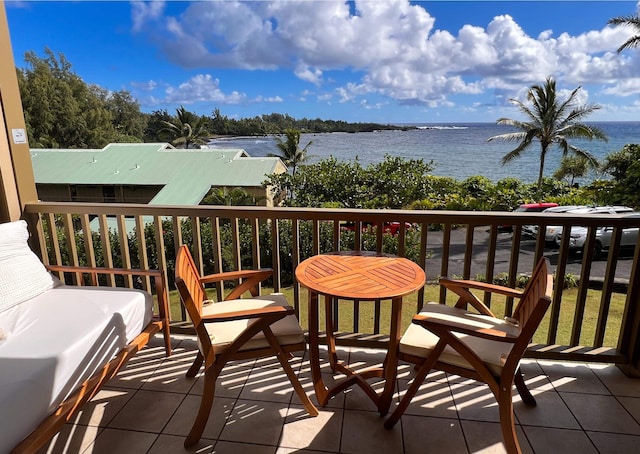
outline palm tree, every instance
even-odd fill
[[[211,189],[207,195],[203,199],[201,203],[203,205],[213,205],[236,206],[256,206],[258,202],[267,198],[263,196],[256,197],[249,194],[244,188],[238,187],[231,188],[225,187],[217,187]]]
[[[560,162],[560,166],[553,174],[553,178],[559,180],[566,180],[570,186],[574,187],[577,178],[584,178],[592,168],[589,161],[585,158],[581,156],[564,156]]]
[[[634,48],[640,46],[640,15],[636,16],[620,16],[609,20],[607,24],[617,26],[621,25],[624,26],[629,26],[633,27],[638,34],[631,37],[617,49],[618,54],[619,53],[626,49]]]
[[[276,144],[281,153],[271,153],[267,156],[280,158],[286,166],[292,169],[292,175],[295,175],[296,170],[299,165],[307,161],[311,156],[307,155],[308,147],[313,143],[310,140],[303,149],[300,149],[299,144],[301,134],[299,130],[291,129],[285,129],[285,136],[286,140],[280,137],[276,137]]]
[[[608,140],[603,131],[596,127],[590,126],[579,121],[601,107],[597,105],[577,105],[576,96],[581,87],[575,88],[564,102],[560,102],[557,97],[555,80],[549,76],[543,85],[534,85],[528,90],[527,99],[533,106],[529,107],[516,99],[510,99],[529,120],[526,122],[505,118],[498,119],[497,124],[512,126],[521,131],[491,137],[487,141],[498,140],[520,142],[517,147],[505,155],[502,159],[503,165],[517,158],[532,145],[535,140],[540,141],[540,163],[539,174],[537,183],[538,193],[540,193],[543,175],[545,158],[552,145],[558,145],[564,157],[570,153],[586,158],[596,169],[598,165],[597,159],[587,151],[570,144],[567,139],[582,138],[590,140],[596,139],[606,141]]]
[[[206,119],[198,116],[188,111],[182,106],[176,110],[178,116],[169,121],[162,121],[163,126],[158,133],[165,134],[170,138],[171,144],[179,148],[183,147],[189,149],[193,145],[202,145],[208,142],[210,134],[206,128]]]

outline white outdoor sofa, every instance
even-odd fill
[[[87,400],[94,396],[105,382],[117,374],[130,357],[146,345],[153,335],[163,330],[167,357],[171,353],[168,311],[163,273],[155,270],[131,270],[58,266],[45,267],[29,248],[26,221],[0,224],[0,428],[0,453],[34,453],[50,440]],[[151,294],[137,289],[97,286],[99,275],[152,276],[158,301],[158,316],[154,316],[154,302]],[[54,272],[64,280],[65,273],[71,272],[81,284],[88,275],[92,286],[66,285],[50,273]]]

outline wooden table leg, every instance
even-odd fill
[[[397,297],[392,300],[390,335],[388,349],[384,364],[384,372],[385,384],[384,389],[379,399],[378,406],[378,410],[381,416],[385,416],[388,413],[396,386],[397,370],[397,359],[399,343],[401,334],[400,332],[402,321],[402,297]]]
[[[329,322],[327,336],[327,343],[329,347],[329,360],[333,368],[348,375],[330,389],[326,386],[322,377],[320,363],[319,340],[318,324],[319,322],[318,294],[309,290],[309,304],[308,308],[309,320],[309,354],[312,379],[317,400],[319,405],[323,407],[327,404],[330,398],[342,391],[355,384],[360,386],[378,407],[378,396],[376,393],[366,381],[367,374],[356,374],[338,361],[335,349],[335,339],[333,335],[332,317],[328,315]],[[326,296],[325,302],[329,307],[331,304],[331,298]],[[381,376],[373,371],[374,376]]]
[[[338,370],[338,360],[336,350],[336,346],[334,334],[333,317],[333,298],[327,295],[324,296],[325,307],[326,331],[325,330],[329,363],[331,368],[334,373]]]
[[[318,294],[309,290],[308,295],[309,338],[309,350],[310,364],[312,379],[317,400],[320,406],[324,406],[328,403],[329,396],[327,388],[323,382],[320,365],[318,324],[319,326],[318,305]]]

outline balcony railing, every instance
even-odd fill
[[[631,256],[619,248],[625,229],[640,228],[640,218],[616,216],[530,213],[286,208],[200,206],[162,206],[118,204],[40,203],[26,206],[25,215],[35,236],[34,241],[46,264],[97,265],[162,269],[172,284],[175,253],[181,244],[187,244],[203,274],[224,270],[257,267],[272,267],[275,271],[274,292],[291,287],[293,305],[305,327],[306,292],[294,281],[293,269],[310,255],[338,250],[370,250],[406,256],[424,268],[431,284],[440,276],[493,281],[498,278],[506,285],[514,287],[543,255],[551,259],[556,282],[552,306],[547,315],[544,338],[531,343],[528,357],[615,363],[631,374],[640,370],[640,270],[638,266],[640,249],[637,244]],[[345,330],[343,320],[340,325],[345,334],[337,340],[346,344],[377,345],[385,339],[384,306],[375,301],[371,333],[363,333],[358,302],[351,306],[350,328]],[[547,225],[561,226],[564,232],[570,232],[572,226],[585,226],[587,230],[584,251],[573,254],[570,235],[562,235],[559,247],[549,248],[543,235]],[[613,227],[610,251],[599,261],[594,256],[597,227]],[[492,309],[501,311],[500,315],[510,315],[514,301],[493,302]],[[578,290],[567,291],[559,284],[578,277]],[[418,293],[416,306],[409,308],[414,314],[425,301],[425,289]],[[537,238],[528,238],[521,227],[537,226]],[[175,316],[173,321],[178,328],[186,319],[184,313]],[[438,298],[441,303],[447,302],[447,293],[441,289]],[[226,290],[220,285],[216,290],[219,298]],[[503,233],[504,225],[512,226],[512,233]],[[145,282],[126,282],[128,286],[149,284]],[[491,306],[488,294],[484,301]]]

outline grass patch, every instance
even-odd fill
[[[577,287],[563,291],[558,329],[555,344],[569,345],[574,320],[577,297]],[[602,294],[601,290],[591,289],[587,295],[580,339],[580,345],[589,346],[593,345]],[[626,296],[625,294],[613,293],[605,332],[604,347],[617,347]],[[358,331],[362,333],[374,333],[375,302],[359,302]],[[340,301],[338,320],[338,330],[351,332],[354,325],[354,304],[351,300]],[[411,318],[418,310],[417,293],[404,298],[403,305],[402,332],[411,322]],[[550,307],[533,339],[534,343],[547,343],[551,309]],[[391,301],[381,301],[380,331],[388,335]],[[177,291],[170,291],[170,310],[172,320],[182,320],[179,295]],[[300,293],[301,297],[300,318],[301,326],[306,327],[308,323],[307,310],[307,292],[303,288]],[[505,298],[495,294],[491,302],[491,310],[498,316],[504,315]],[[438,285],[425,285],[425,301],[438,301],[440,289]],[[293,303],[293,288],[280,289],[289,301]],[[324,327],[323,299],[321,297],[320,322]],[[455,303],[455,296],[449,292],[447,302],[451,304]],[[262,294],[268,294],[273,290],[264,286]],[[214,296],[214,292],[210,292],[209,296]]]

